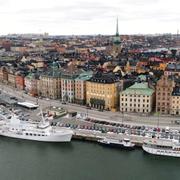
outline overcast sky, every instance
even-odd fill
[[[115,34],[116,26],[116,18],[118,15],[119,21],[119,34],[132,34],[165,33],[176,33],[178,28],[180,30],[180,0],[27,0],[0,0],[0,34],[17,33],[42,33],[47,32],[50,34],[55,35],[101,34]]]

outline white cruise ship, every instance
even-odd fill
[[[0,128],[0,135],[8,137],[17,138],[22,139],[39,141],[50,142],[70,142],[73,134],[73,131],[60,128],[59,129],[55,129],[55,127],[50,126],[50,124],[49,122],[44,120],[44,119],[38,124],[33,124],[21,121],[19,119],[16,115],[13,115],[9,121],[10,122],[5,122]]]
[[[153,139],[151,140],[145,140],[142,147],[145,152],[155,155],[169,156],[176,157],[180,157],[180,145],[179,141],[175,140],[171,140],[157,139]]]

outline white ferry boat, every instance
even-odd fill
[[[142,147],[145,152],[155,155],[169,156],[176,157],[180,157],[180,145],[179,141],[175,140],[171,140],[157,139],[153,139],[151,140],[145,140]]]
[[[26,122],[20,121],[20,120],[16,115],[12,115],[11,120],[10,118],[9,123],[7,119],[6,121],[0,128],[0,135],[3,136],[14,138],[24,139],[29,140],[41,141],[48,142],[70,142],[73,134],[73,131],[64,129],[56,129],[50,125],[49,121],[45,121],[44,119],[38,124],[33,124]]]
[[[113,147],[120,147],[124,149],[134,149],[135,146],[136,145],[129,140],[131,139],[125,138],[122,140],[115,139],[109,138],[105,138],[98,141],[98,142],[102,144],[103,145],[105,145]]]

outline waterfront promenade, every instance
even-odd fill
[[[179,117],[175,116],[147,115],[149,116],[144,115],[132,114],[123,114],[119,112],[114,112],[106,111],[100,112],[94,109],[88,109],[84,106],[82,106],[75,104],[62,104],[59,100],[39,99],[38,100],[38,104],[43,108],[47,107],[48,106],[61,106],[65,108],[69,111],[76,111],[77,113],[84,114],[84,116],[90,117],[91,118],[95,118],[100,120],[111,121],[119,122],[134,125],[144,125],[164,127],[168,126],[170,127],[179,128],[179,126],[174,122],[180,120]],[[26,101],[30,101],[36,103],[37,103],[37,98],[29,96],[30,95],[26,94],[22,91],[17,90],[12,88],[2,84],[0,88],[2,92],[7,94],[11,96],[15,96],[18,98],[23,99]]]

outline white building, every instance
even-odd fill
[[[145,113],[149,113],[152,111],[154,104],[154,100],[155,96],[154,90],[149,88],[147,83],[135,83],[135,84],[125,90],[121,92],[120,93],[120,111],[123,112],[134,112]]]

